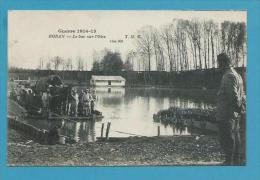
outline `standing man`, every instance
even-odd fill
[[[81,115],[83,114],[83,100],[84,90],[81,90],[79,94],[79,98],[78,109],[78,114]]]
[[[85,116],[89,116],[90,112],[90,96],[89,91],[87,88],[85,92],[83,95],[82,99],[83,103],[83,108],[84,106],[83,111],[83,115]]]
[[[77,118],[78,114],[78,108],[79,100],[79,96],[77,92],[77,90],[75,90],[75,96],[74,94],[75,102],[75,115]]]
[[[231,65],[231,61],[229,57],[224,53],[222,53],[217,56],[218,65],[221,70],[223,70],[224,74],[222,78],[220,88],[217,95],[217,107],[216,118],[219,124],[219,139],[221,147],[224,152],[225,156],[225,160],[224,165],[239,165],[241,160],[240,153],[241,155],[240,129],[240,120],[241,112],[243,108],[244,94],[243,81],[241,77]]]

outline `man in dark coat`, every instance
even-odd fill
[[[225,160],[224,165],[240,165],[240,153],[241,148],[240,135],[240,119],[244,98],[244,92],[243,81],[240,75],[236,71],[235,69],[231,67],[231,60],[224,52],[217,57],[219,68],[223,70],[224,74],[222,78],[220,87],[217,96],[217,109],[216,118],[219,124],[219,137],[221,148],[223,149],[225,156]]]

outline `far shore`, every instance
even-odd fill
[[[216,88],[208,89],[204,87],[179,87],[171,85],[160,85],[152,84],[148,85],[140,84],[134,84],[130,85],[126,84],[128,85],[121,87],[124,88],[133,88],[137,89],[140,88],[159,89],[170,89],[174,90],[191,91],[204,91],[213,92],[217,92],[217,90]],[[83,82],[78,83],[74,81],[74,82],[64,80],[64,83],[68,85],[75,86],[83,86],[90,87],[89,83],[81,83]],[[117,86],[101,86],[104,87],[110,88],[114,88]],[[95,86],[98,87],[100,86]]]

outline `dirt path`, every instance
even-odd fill
[[[147,165],[220,165],[223,160],[223,156],[220,152],[219,144],[215,136],[192,136],[160,137],[135,137],[122,139],[112,140],[108,142],[101,142],[66,145],[42,145],[29,140],[29,137],[22,135],[16,131],[9,129],[8,158],[8,164],[11,166],[74,166],[106,166]]]

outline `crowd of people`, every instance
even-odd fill
[[[95,108],[94,110],[95,104],[96,99],[97,101],[97,97],[94,89],[77,89],[73,88],[71,91],[71,93],[68,99],[68,115],[75,116],[81,115],[84,116],[88,116],[92,114],[94,114]]]
[[[42,105],[38,103],[41,102],[41,97],[36,94],[31,88],[25,85],[12,83],[12,85],[9,89],[8,93],[8,97],[16,101],[17,102],[26,109],[28,110],[29,109],[33,110],[37,108],[37,105]]]
[[[21,105],[29,112],[34,113],[38,113],[51,115],[52,114],[63,115],[76,116],[74,117],[81,116],[89,116],[95,113],[95,103],[97,99],[96,93],[94,89],[88,88],[84,89],[82,88],[60,87],[56,87],[50,86],[45,90],[39,91],[41,92],[36,91],[31,87],[19,84],[15,84],[15,86],[13,82],[13,85],[9,88],[8,97],[16,101]]]

